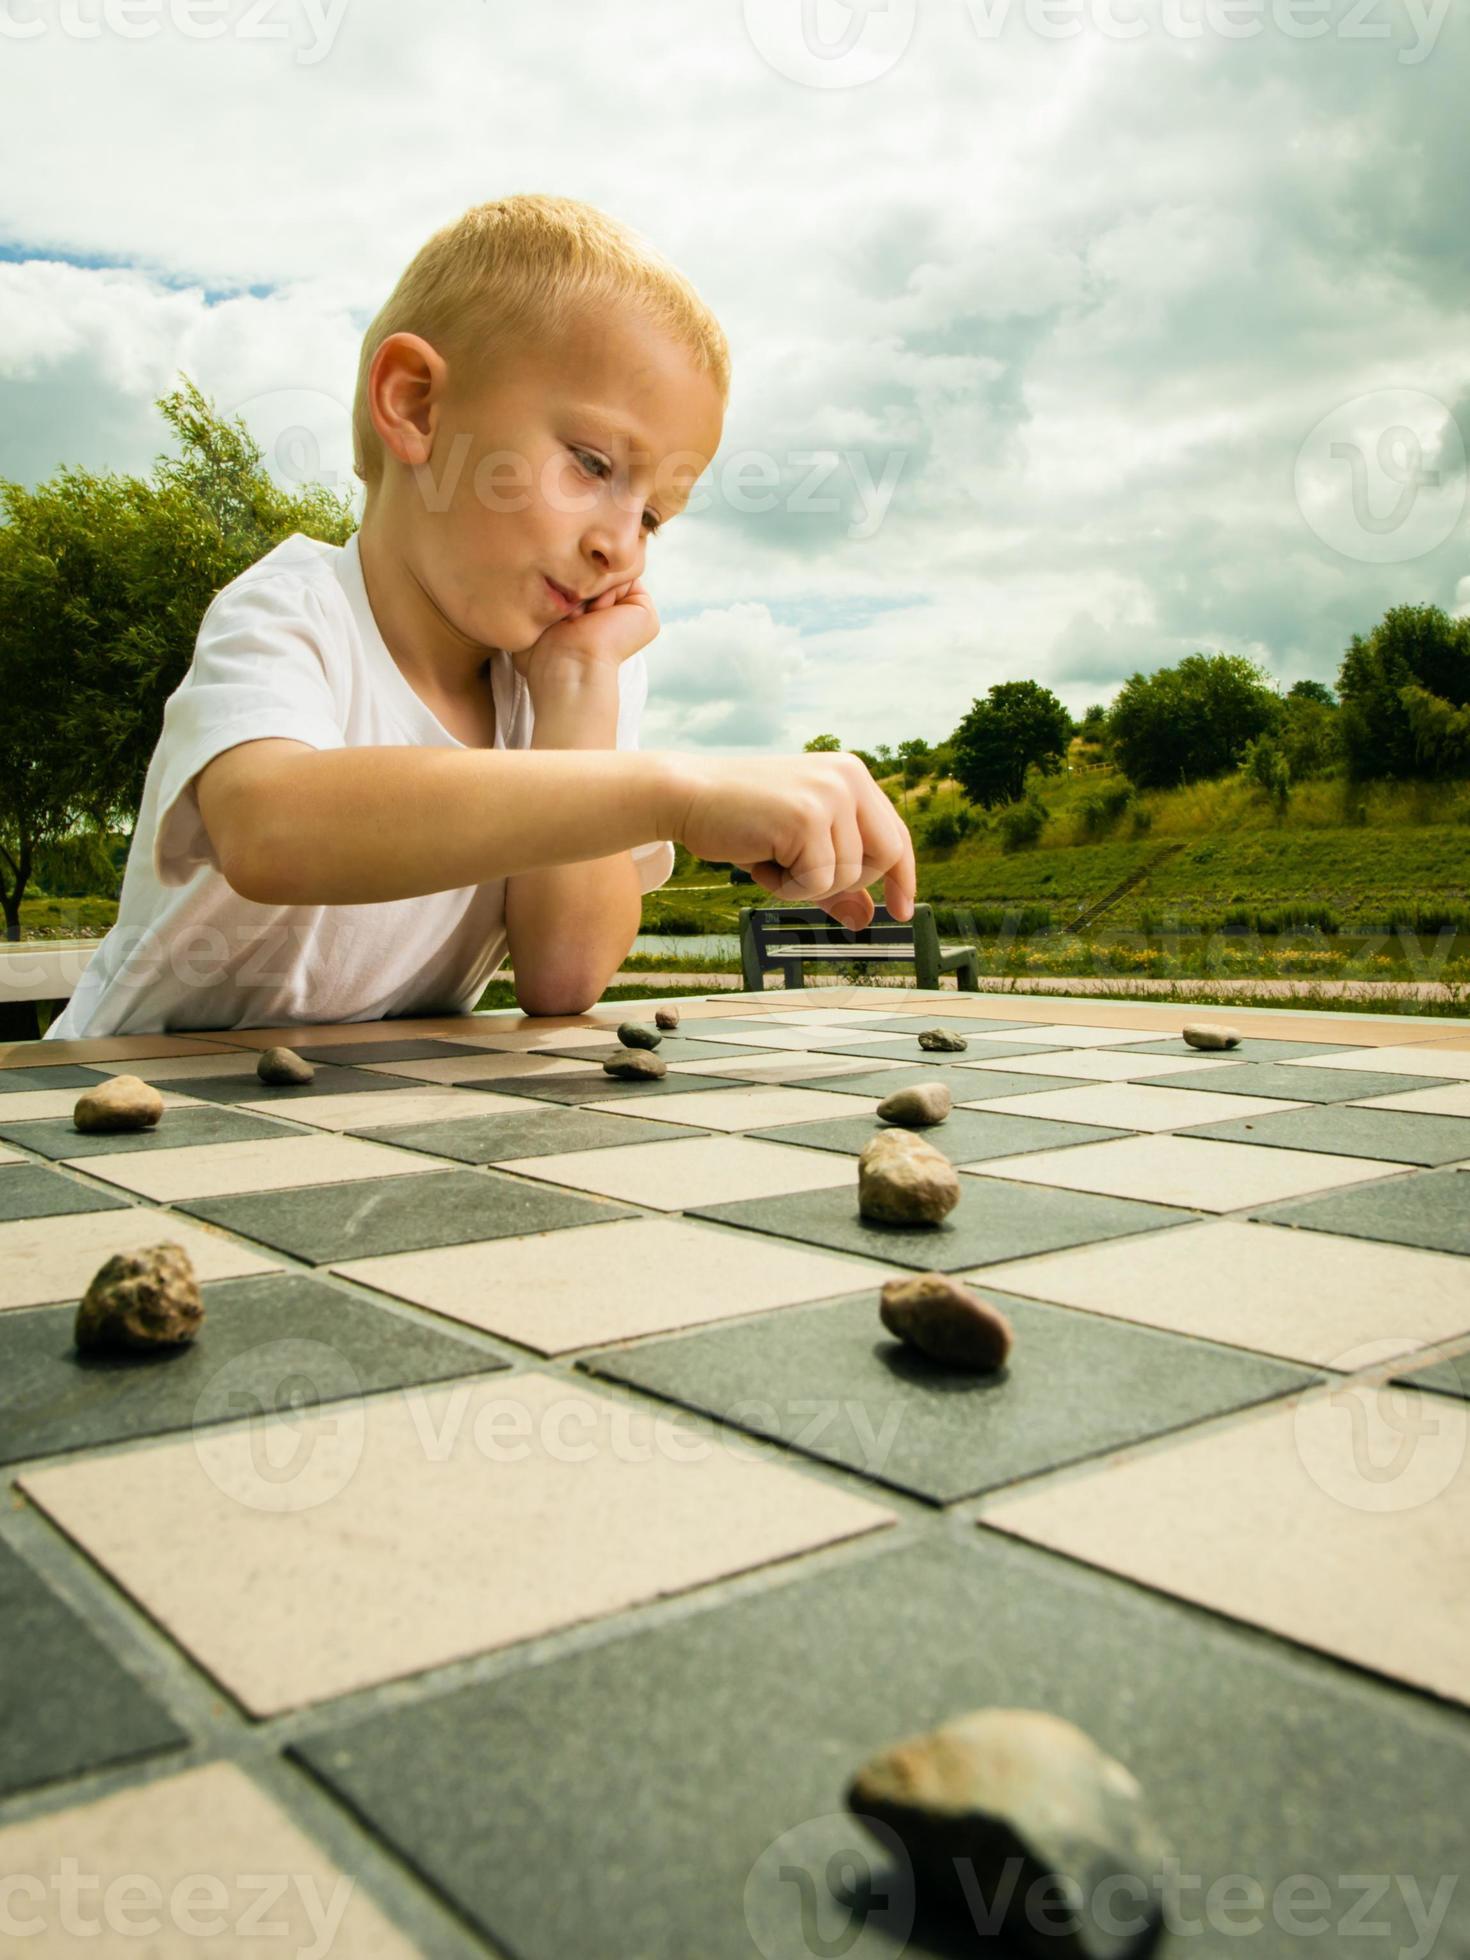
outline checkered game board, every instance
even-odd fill
[[[238,1933],[246,1874],[292,1874],[267,1917],[293,1930],[281,1941],[204,1942],[208,1952],[309,1951],[313,1900],[337,1899],[332,1952],[713,1960],[818,1952],[792,1871],[809,1872],[831,1937],[845,1922],[830,1873],[879,1849],[842,1810],[848,1776],[875,1749],[981,1704],[1048,1709],[1078,1723],[1137,1774],[1188,1870],[1201,1878],[1393,1875],[1351,1942],[1313,1946],[1266,1911],[1253,1932],[1166,1933],[1163,1954],[1398,1954],[1415,1943],[1411,1901],[1464,1868],[1470,1742],[1470,1023],[1247,1010],[1227,1054],[1186,1047],[1176,1005],[831,988],[683,999],[658,1081],[614,1080],[599,1067],[619,1020],[653,1021],[653,1001],[554,1023],[501,1015],[21,1045],[0,1053],[0,1455],[10,1487],[0,1532],[0,1868],[49,1888],[64,1858],[95,1874],[216,1875]],[[109,1254],[169,1239],[188,1249],[207,1304],[197,1341],[156,1357],[78,1355],[75,1302]],[[959,1168],[964,1195],[943,1225],[887,1228],[858,1217],[856,1159],[890,1090],[942,1079],[955,1109],[929,1136]],[[1009,1366],[992,1377],[950,1372],[888,1337],[876,1308],[886,1278],[938,1268],[1001,1305],[1016,1333]],[[118,1072],[155,1082],[166,1106],[155,1131],[84,1136],[70,1120],[80,1090]],[[960,1951],[878,1914],[861,1924],[858,1955]],[[282,1041],[317,1064],[309,1086],[266,1088],[255,1062]],[[1432,1952],[1470,1955],[1470,1883],[1457,1886]],[[964,1051],[925,1054],[919,1027],[963,1031]]]

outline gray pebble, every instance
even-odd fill
[[[667,1075],[668,1063],[645,1049],[624,1047],[616,1050],[602,1062],[603,1070],[611,1076],[622,1079],[658,1079]]]
[[[921,1049],[931,1052],[957,1052],[967,1050],[969,1040],[965,1036],[935,1027],[920,1031],[917,1038]]]
[[[618,1039],[625,1047],[652,1050],[660,1044],[662,1036],[657,1030],[646,1025],[632,1022],[625,1022],[618,1027],[617,1032]]]

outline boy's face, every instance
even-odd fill
[[[570,324],[554,343],[494,364],[491,371],[458,388],[452,370],[437,405],[430,465],[409,481],[415,569],[450,628],[477,646],[522,651],[580,608],[561,603],[547,583],[552,580],[584,602],[643,575],[653,529],[677,516],[718,447],[724,414],[719,391],[682,346],[626,309]]]

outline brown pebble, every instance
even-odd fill
[[[848,1807],[891,1847],[891,1832],[909,1857],[920,1910],[933,1902],[951,1909],[994,1901],[1005,1951],[1042,1956],[1049,1960],[1130,1960],[1156,1948],[1173,1850],[1152,1816],[1137,1778],[1081,1729],[1040,1709],[989,1707],[962,1714],[929,1732],[906,1737],[868,1759],[854,1775],[845,1794]],[[1059,1891],[1080,1901],[1069,1930],[1059,1926],[1053,1911]],[[1052,1910],[1036,1912],[1036,1899],[1051,1896]],[[1127,1922],[1114,1902],[1127,1900]]]
[[[956,1367],[986,1371],[997,1369],[1005,1362],[1014,1339],[1011,1324],[1000,1310],[951,1277],[937,1271],[891,1279],[882,1288],[879,1314],[886,1329],[933,1359]]]
[[[632,1022],[625,1022],[617,1028],[617,1037],[624,1047],[650,1050],[655,1048],[660,1044],[662,1036],[657,1030],[646,1025]]]
[[[921,1049],[932,1052],[958,1052],[968,1049],[968,1040],[965,1036],[935,1027],[921,1030],[918,1035],[918,1043]]]
[[[315,1072],[314,1065],[287,1047],[278,1046],[262,1051],[257,1064],[257,1075],[262,1082],[275,1086],[305,1085],[313,1081]]]
[[[655,1011],[655,1022],[658,1028],[666,1031],[674,1029],[679,1025],[680,1015],[678,1006],[669,1005],[660,1007]]]
[[[894,1091],[878,1104],[876,1115],[883,1121],[909,1127],[925,1127],[943,1122],[951,1114],[953,1106],[952,1093],[946,1085],[937,1082],[920,1084]]]
[[[605,1072],[620,1079],[658,1079],[667,1075],[668,1069],[667,1063],[646,1049],[622,1047],[616,1050],[603,1061],[602,1066]]]
[[[1190,1047],[1201,1050],[1228,1050],[1238,1046],[1241,1038],[1237,1030],[1227,1025],[1203,1022],[1184,1025],[1182,1032],[1183,1039]]]
[[[176,1242],[162,1242],[146,1248],[113,1255],[98,1269],[79,1305],[73,1331],[78,1350],[174,1347],[193,1340],[205,1315],[190,1255]]]
[[[119,1074],[83,1092],[74,1105],[73,1122],[78,1131],[89,1133],[136,1131],[157,1125],[164,1107],[160,1092],[152,1085],[132,1074]]]
[[[859,1212],[864,1218],[896,1224],[940,1223],[953,1208],[960,1198],[959,1176],[947,1157],[924,1138],[906,1129],[885,1129],[869,1140],[859,1156]]]

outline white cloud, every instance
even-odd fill
[[[554,12],[449,0],[348,0],[326,36],[308,0],[276,0],[279,41],[241,39],[244,0],[227,0],[228,35],[205,44],[164,26],[150,38],[42,36],[4,43],[0,106],[19,169],[0,179],[0,472],[31,483],[65,463],[143,472],[170,440],[152,403],[185,372],[254,431],[283,480],[309,472],[351,488],[348,412],[362,328],[431,229],[480,199],[535,188],[586,198],[644,231],[685,270],[725,323],[735,357],[731,410],[704,506],[651,546],[648,580],[668,624],[652,650],[646,742],[788,748],[829,727],[853,746],[945,732],[992,680],[1031,674],[1080,708],[1133,672],[1202,647],[1248,652],[1283,679],[1332,677],[1348,637],[1406,598],[1470,606],[1466,525],[1419,559],[1381,565],[1329,547],[1305,524],[1292,490],[1297,451],[1333,408],[1378,389],[1415,389],[1440,399],[1470,437],[1470,300],[1461,203],[1443,187],[1470,180],[1470,134],[1461,87],[1470,22],[1457,10],[1423,61],[1401,61],[1414,37],[1348,38],[1349,0],[1329,0],[1330,33],[1308,43],[1277,33],[1181,42],[1141,3],[1150,31],[1126,45],[1090,27],[1066,42],[1029,29],[1021,0],[990,39],[969,5],[921,5],[913,41],[892,69],[858,88],[804,88],[773,69],[743,29],[741,9],[561,0]],[[772,510],[740,509],[724,461],[746,449],[773,459],[782,485]],[[814,496],[809,451],[839,462]]]

